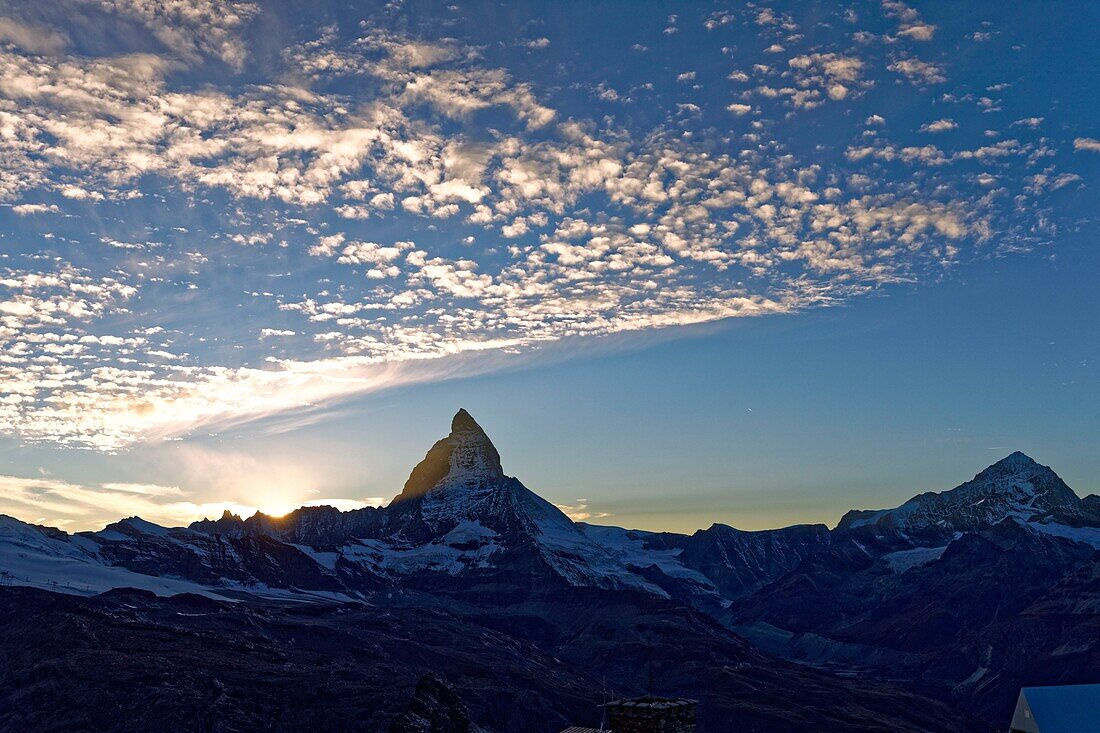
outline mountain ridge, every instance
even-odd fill
[[[446,490],[447,480],[467,487],[482,481],[498,489],[500,483],[513,479],[504,474],[499,453],[485,431],[463,407],[452,418],[451,433],[435,443],[411,472],[402,489],[386,507],[370,507],[344,511],[328,506],[299,508],[277,518],[257,512],[253,517],[261,517],[263,522],[279,524],[295,516],[321,509],[346,515],[368,514],[403,503],[422,499],[436,489]],[[975,484],[1027,474],[1044,479],[1055,500],[1041,503],[1038,508],[1046,513],[1036,512],[1030,516],[1065,518],[1075,522],[1086,521],[1100,522],[1100,495],[1078,497],[1051,468],[1038,463],[1021,451],[1014,452],[981,470],[972,480],[945,491],[927,491],[915,495],[898,507],[876,510],[852,509],[845,513],[831,531],[845,530],[872,523],[905,507],[937,497],[943,497]],[[812,523],[757,530],[743,530],[716,521],[710,527],[695,530],[694,535],[727,527],[739,533],[772,532],[806,526],[828,526],[823,523]],[[212,529],[227,517],[247,523],[250,519],[241,519],[227,510],[220,520],[203,519],[191,524],[191,528]],[[628,531],[681,536],[689,536],[674,532],[632,529]],[[1011,483],[1001,480],[1001,490],[1011,487]],[[1001,518],[986,523],[993,524]]]
[[[759,589],[825,552],[863,567],[879,557],[902,563],[931,560],[959,536],[1013,517],[1047,533],[1100,547],[1100,517],[1049,468],[1016,451],[979,472],[973,479],[945,492],[922,492],[894,509],[847,512],[833,530],[819,523],[745,532],[720,522],[688,534],[634,530],[576,522],[502,470],[500,455],[485,431],[464,408],[453,416],[450,433],[435,443],[412,470],[400,494],[389,505],[344,511],[328,506],[302,507],[279,517],[258,513],[245,519],[226,510],[220,518],[195,521],[185,528],[165,528],[137,517],[124,518],[98,531],[68,535],[61,530],[40,528],[43,537],[70,546],[54,548],[66,557],[110,564],[150,574],[167,572],[184,580],[204,582],[226,577],[245,583],[264,582],[344,593],[366,583],[370,589],[417,574],[485,574],[523,568],[523,573],[569,584],[632,588],[660,596],[690,598],[692,603],[712,610]],[[263,572],[231,573],[231,563],[255,556],[274,553]],[[304,556],[318,567],[299,576],[286,568],[309,568]],[[285,551],[265,540],[288,544]]]
[[[1089,498],[1080,499],[1054,472],[1017,451],[951,490],[919,494],[895,509],[848,513],[833,530],[821,523],[747,532],[718,522],[688,535],[574,522],[556,507],[505,473],[493,442],[467,411],[458,412],[448,435],[432,445],[390,505],[345,511],[329,506],[302,507],[283,516],[224,514],[170,529],[130,516],[97,531],[72,534],[0,516],[0,583],[86,596],[132,587],[170,597],[201,597],[246,604],[402,603],[454,609],[496,633],[516,634],[571,664],[611,669],[621,680],[632,680],[646,653],[637,643],[672,622],[669,657],[676,660],[694,633],[696,654],[707,655],[711,637],[724,648],[714,661],[736,671],[753,649],[739,634],[788,659],[844,669],[857,659],[859,676],[884,668],[887,680],[935,674],[934,695],[992,717],[1009,692],[994,673],[972,699],[958,692],[988,656],[1009,681],[1028,681],[1027,668],[1004,648],[1004,638],[977,633],[975,625],[1028,630],[1030,647],[1043,670],[1052,670],[1075,630],[1086,629],[1094,607],[1100,532]],[[685,687],[729,684],[723,676],[690,665]],[[1099,650],[1073,652],[1075,670],[1088,670]],[[1015,574],[1020,587],[1012,604],[998,598]],[[826,690],[812,674],[803,683]]]

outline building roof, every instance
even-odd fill
[[[1096,733],[1100,714],[1100,684],[1034,687],[1022,688],[1012,722],[1012,729],[1029,733]]]
[[[657,710],[697,705],[698,701],[686,698],[668,698],[653,696],[645,696],[636,698],[615,700],[604,704],[605,707],[621,707],[639,709]]]

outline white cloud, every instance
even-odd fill
[[[202,451],[194,455],[202,455],[209,463],[222,469],[209,485],[218,486],[228,495],[240,495],[241,499],[192,499],[178,486],[116,482],[87,485],[46,477],[27,478],[0,474],[0,513],[21,517],[32,522],[44,522],[71,532],[97,530],[124,517],[135,516],[166,526],[184,526],[194,521],[218,517],[225,511],[247,517],[259,511],[277,516],[302,506],[333,506],[342,510],[385,505],[383,497],[308,499],[312,482],[292,469],[280,461],[276,471],[253,458],[239,454],[225,455]],[[251,478],[245,478],[240,467],[247,467]],[[227,465],[229,458],[236,462],[236,471]]]
[[[1032,193],[1038,195],[1048,191],[1053,191],[1058,190],[1073,183],[1079,182],[1083,180],[1080,175],[1069,173],[1056,174],[1052,170],[1042,173],[1034,174],[1028,178],[1027,190]]]
[[[958,124],[953,120],[945,118],[921,125],[920,131],[928,133],[938,133],[953,130],[958,128]]]
[[[1100,152],[1100,140],[1093,138],[1079,137],[1074,139],[1074,150],[1081,151]]]
[[[509,108],[529,130],[551,124],[556,113],[536,100],[528,84],[516,83],[501,69],[475,67],[433,68],[468,53],[459,47],[405,43],[391,36],[380,36],[365,44],[388,53],[387,60],[368,69],[386,80],[403,83],[392,98],[352,115],[344,108],[345,100],[287,86],[254,88],[232,95],[211,90],[183,93],[168,91],[165,79],[172,63],[146,54],[93,60],[69,59],[58,65],[38,64],[21,55],[0,52],[0,104],[5,97],[23,110],[11,123],[15,134],[6,135],[12,153],[0,162],[0,196],[11,198],[26,187],[41,184],[50,161],[65,161],[69,167],[86,174],[86,181],[63,185],[61,195],[78,200],[99,200],[143,175],[158,174],[175,178],[185,185],[226,189],[235,195],[307,204],[324,202],[337,185],[354,183],[353,175],[370,163],[376,177],[398,190],[431,183],[431,196],[421,202],[429,212],[453,198],[473,202],[485,193],[480,183],[440,171],[442,139],[425,124],[411,119],[405,108],[426,104],[448,117],[464,120],[477,111],[497,107]],[[377,209],[393,208],[394,190],[376,191],[366,203]]]
[[[786,69],[778,69],[766,64],[755,64],[753,70],[757,77],[766,82],[752,90],[751,94],[767,99],[782,100],[794,109],[809,110],[820,107],[828,100],[837,101],[858,98],[874,86],[874,81],[864,78],[865,62],[856,55],[829,52],[796,55],[788,60]]]
[[[59,208],[53,204],[19,204],[12,207],[13,213],[22,216],[46,213],[59,213]]]
[[[895,60],[888,66],[889,70],[902,75],[912,83],[916,85],[926,85],[942,83],[946,81],[946,76],[942,65],[924,61],[914,57],[907,57]]]
[[[106,524],[133,513],[135,509],[144,509],[147,514],[156,514],[158,519],[168,519],[161,511],[157,497],[171,494],[144,493],[126,490],[127,485],[117,484],[85,486],[47,478],[27,478],[0,475],[0,513],[29,518],[32,522],[41,517],[53,524],[69,530],[100,529]],[[145,490],[158,489],[170,491],[171,487],[143,486]]]
[[[899,24],[898,36],[917,41],[926,42],[933,40],[936,26],[923,22],[918,12],[899,0],[883,0],[882,5],[887,16],[897,20]]]
[[[924,23],[914,23],[899,30],[898,35],[919,41],[932,41],[937,26]]]
[[[593,519],[600,519],[612,516],[612,514],[605,512],[594,512],[590,510],[588,499],[577,499],[574,504],[556,504],[555,506],[575,522],[581,522]]]
[[[13,18],[0,16],[0,42],[9,42],[22,49],[34,54],[57,54],[64,50],[70,42],[66,35],[54,29],[34,24],[25,23]]]

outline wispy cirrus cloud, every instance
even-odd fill
[[[595,512],[590,509],[589,504],[589,500],[585,498],[579,498],[572,504],[557,504],[556,506],[571,519],[576,522],[582,522],[594,519],[601,519],[609,517],[614,515],[607,512]]]

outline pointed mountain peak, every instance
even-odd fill
[[[465,409],[460,409],[453,418],[450,435],[436,443],[412,472],[396,502],[422,496],[438,486],[489,484],[499,483],[504,477],[499,454],[490,439],[481,427]]]
[[[1049,467],[1040,464],[1022,452],[1016,451],[984,469],[971,480],[945,492],[927,492],[914,497],[899,507],[886,510],[849,512],[842,518],[839,528],[849,529],[867,525],[899,527],[908,532],[924,529],[938,531],[969,531],[994,525],[1011,516],[1027,520],[1053,518],[1061,522],[1081,522],[1088,511],[1074,491]]]
[[[1046,479],[1058,477],[1049,467],[1043,466],[1027,455],[1020,451],[1016,451],[987,467],[974,477],[974,482],[994,482],[999,484],[1015,477],[1022,479],[1034,476],[1038,476]]]
[[[168,529],[143,519],[135,515],[136,516],[127,517],[106,526],[103,531],[113,531],[132,536],[145,534],[162,536],[168,534]]]
[[[205,518],[191,523],[188,528],[192,530],[214,535],[242,536],[245,530],[246,522],[240,515],[234,513],[226,508],[220,518],[216,519]]]
[[[1022,470],[1041,467],[1036,461],[1027,455],[1020,451],[1016,451],[993,464],[989,468],[1001,468],[1011,470]]]
[[[485,436],[484,431],[466,409],[460,408],[454,416],[451,425],[451,434],[462,432],[475,432]]]
[[[1066,507],[1076,512],[1080,499],[1050,467],[1040,464],[1022,452],[1017,451],[988,467],[960,488],[972,487],[983,493],[1012,496],[1027,503],[1025,509],[1039,514],[1039,509],[1050,510]]]

